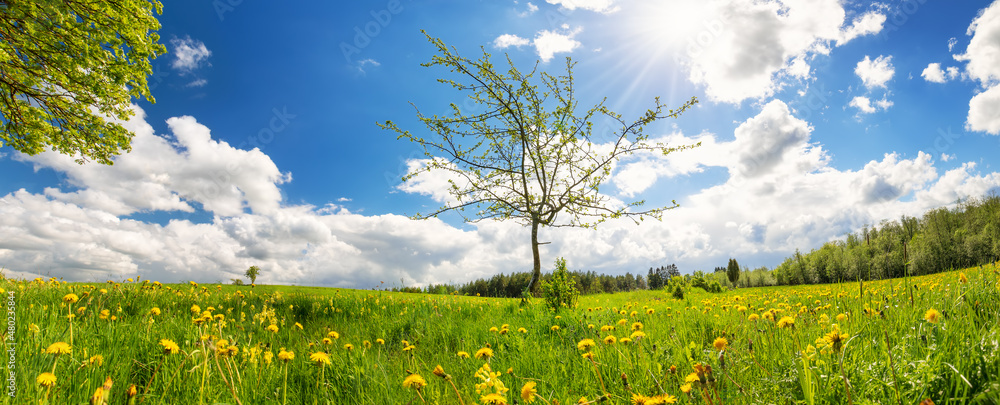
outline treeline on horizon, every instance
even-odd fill
[[[717,267],[710,273],[698,270],[683,276],[674,264],[649,269],[645,275],[627,272],[623,275],[598,274],[593,271],[570,271],[581,294],[594,294],[665,288],[674,277],[685,287],[699,287],[711,292],[727,288],[830,283],[864,280],[874,280],[923,275],[995,262],[1000,258],[1000,196],[992,195],[959,201],[953,209],[943,207],[928,211],[921,218],[904,216],[898,220],[884,221],[876,226],[866,226],[857,232],[849,233],[844,239],[830,242],[807,253],[796,252],[775,268],[760,267],[753,270],[743,266],[735,285],[727,278],[724,267]],[[498,274],[488,279],[478,279],[461,285],[433,284],[426,287],[394,287],[394,291],[446,294],[477,295],[489,297],[520,297],[531,277],[531,272],[515,272],[510,274]],[[550,274],[544,274],[542,279],[547,280]]]

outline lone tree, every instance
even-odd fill
[[[735,286],[736,283],[740,276],[740,269],[738,263],[734,258],[730,258],[726,270],[727,276],[730,282]]]
[[[450,211],[456,212],[467,222],[477,222],[485,219],[514,220],[531,228],[533,273],[527,289],[533,293],[537,292],[541,271],[538,231],[541,226],[592,228],[608,219],[626,217],[637,223],[647,217],[660,219],[665,210],[677,207],[675,200],[671,206],[639,210],[645,201],[616,204],[609,196],[599,193],[599,188],[612,174],[614,164],[621,158],[640,152],[667,154],[698,145],[672,146],[650,140],[643,130],[645,126],[659,119],[678,116],[698,101],[694,97],[675,110],[668,110],[655,98],[654,106],[634,121],[628,121],[605,106],[605,99],[581,113],[576,112],[580,103],[574,96],[572,61],[567,57],[565,76],[554,76],[538,70],[537,63],[527,75],[517,69],[508,55],[506,73],[494,66],[487,51],[477,61],[463,57],[439,39],[424,33],[438,52],[424,67],[442,66],[456,73],[461,79],[437,79],[467,95],[478,108],[476,113],[466,114],[453,102],[448,116],[425,115],[417,107],[417,116],[436,137],[425,138],[401,129],[391,121],[378,124],[381,128],[394,131],[399,137],[421,145],[426,158],[422,166],[402,177],[404,182],[429,171],[450,172],[450,201],[432,213],[413,215],[420,220]],[[606,116],[615,131],[602,143],[596,139],[594,120]]]
[[[254,265],[255,266],[251,266],[245,271],[245,276],[250,279],[252,285],[254,285],[257,277],[260,273],[260,269],[259,267]]]
[[[23,153],[35,155],[49,147],[63,154],[78,154],[78,164],[92,159],[104,164],[112,164],[112,156],[131,150],[130,142],[133,134],[119,124],[106,121],[105,117],[126,120],[134,114],[130,106],[132,97],[144,97],[154,102],[147,84],[147,76],[152,73],[151,60],[166,52],[156,32],[161,26],[154,15],[162,12],[162,5],[158,1],[130,0],[67,1],[61,0],[0,1],[0,127],[0,147],[6,144]]]

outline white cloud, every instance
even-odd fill
[[[582,31],[582,27],[579,27],[566,33],[562,33],[546,30],[541,31],[537,33],[533,43],[539,56],[543,62],[548,62],[558,53],[568,53],[581,46],[580,42],[573,38]]]
[[[869,98],[862,96],[857,96],[850,101],[849,106],[854,107],[858,109],[860,113],[868,114],[876,111],[875,107],[872,106]]]
[[[945,83],[947,80],[945,73],[941,68],[941,63],[931,63],[922,71],[921,75],[926,81],[938,83]]]
[[[527,6],[525,11],[518,13],[518,16],[523,18],[528,16],[534,13],[539,10],[538,6],[530,2],[527,2]]]
[[[211,51],[207,48],[203,42],[186,37],[184,38],[174,38],[169,42],[173,48],[172,54],[176,57],[171,66],[182,73],[188,73],[202,66],[211,55]]]
[[[955,55],[955,59],[961,61],[967,61],[966,71],[972,79],[978,80],[983,83],[992,83],[1000,80],[1000,41],[995,40],[1000,36],[1000,2],[996,2],[981,11],[968,28],[967,34],[972,36],[965,53],[961,55]]]
[[[851,26],[842,31],[840,38],[837,39],[837,46],[842,45],[857,37],[879,33],[882,30],[887,17],[883,14],[876,12],[869,12],[854,20]]]
[[[692,83],[705,85],[708,98],[718,102],[739,103],[747,99],[764,99],[774,94],[790,79],[804,79],[809,77],[809,62],[814,56],[829,53],[832,47],[842,45],[854,38],[880,32],[886,16],[875,12],[865,14],[846,26],[846,13],[840,1],[834,0],[801,1],[795,0],[777,1],[718,0],[704,5],[711,10],[694,14],[710,16],[714,19],[687,33],[688,41],[686,56],[682,61],[690,68],[689,78]]]
[[[262,151],[236,148],[212,138],[210,130],[188,116],[167,120],[173,137],[156,136],[137,108],[137,115],[125,125],[136,133],[133,152],[119,157],[114,166],[76,165],[71,158],[47,153],[20,159],[65,175],[68,190],[52,187],[39,194],[20,189],[0,198],[0,260],[11,274],[56,276],[74,280],[100,281],[138,275],[161,281],[195,280],[205,282],[238,278],[250,264],[263,267],[260,282],[368,288],[402,279],[407,285],[463,281],[529,268],[531,259],[528,230],[516,224],[484,221],[461,230],[438,220],[415,221],[399,215],[359,216],[333,204],[320,207],[286,204],[277,187],[288,179]],[[676,132],[661,138],[678,145],[702,140],[704,148],[663,156],[647,155],[616,168],[620,172],[651,167],[656,176],[631,183],[624,177],[613,177],[621,193],[650,197],[664,193],[648,185],[659,177],[684,175],[713,167],[729,169],[729,179],[680,200],[683,207],[667,212],[663,222],[646,221],[639,227],[626,220],[612,220],[595,230],[543,228],[543,265],[548,270],[554,257],[569,257],[571,267],[602,272],[640,271],[654,264],[677,262],[683,271],[707,269],[733,255],[744,256],[746,265],[771,264],[799,248],[805,250],[867,224],[953,203],[957,197],[977,196],[1000,185],[998,173],[978,174],[974,163],[966,163],[939,176],[928,153],[908,158],[892,152],[858,170],[835,170],[822,146],[811,143],[811,125],[793,116],[785,103],[775,100],[763,106],[760,113],[740,124],[732,142],[719,142],[712,133],[688,137]],[[447,180],[425,180],[400,189],[446,199]],[[138,210],[179,214],[163,225],[127,217]],[[213,219],[198,224],[184,217],[183,211],[193,211],[193,205],[204,205]],[[196,192],[207,185],[216,192]]]
[[[870,114],[875,112],[879,109],[886,110],[894,104],[893,102],[884,97],[879,100],[874,100],[874,106],[872,100],[864,96],[856,96],[849,102],[849,106],[857,108],[860,114]]]
[[[954,37],[951,37],[948,42],[948,48],[949,52],[952,52],[955,45],[957,45],[958,40]]]
[[[994,135],[1000,134],[1000,85],[996,85],[974,96],[970,101],[970,106],[966,126],[967,130],[984,132]]]
[[[374,59],[368,58],[366,59],[360,60],[356,62],[356,67],[360,73],[364,74],[367,73],[365,69],[366,66],[378,67],[381,66],[381,63]]]
[[[188,116],[171,118],[166,122],[173,133],[173,140],[155,135],[151,126],[145,122],[145,111],[134,105],[135,117],[122,125],[135,133],[131,152],[117,157],[114,165],[78,165],[73,157],[49,151],[33,156],[18,154],[15,159],[33,163],[35,170],[49,168],[65,173],[67,182],[80,190],[65,192],[52,188],[46,189],[45,194],[55,200],[73,203],[105,211],[115,215],[127,215],[142,211],[178,210],[188,212],[195,211],[189,202],[196,202],[209,212],[226,216],[237,215],[249,208],[255,212],[272,213],[280,206],[281,196],[277,185],[290,180],[290,174],[281,173],[267,155],[256,149],[250,151],[238,149],[225,142],[211,139],[210,130]]]
[[[948,161],[956,159],[956,155],[952,154],[950,155],[946,153],[942,153],[941,157],[939,158],[944,162],[948,162]]]
[[[208,80],[204,79],[197,79],[193,81],[188,83],[185,87],[202,87],[206,85]]]
[[[871,60],[867,54],[864,59],[858,63],[855,69],[855,73],[862,79],[864,85],[870,89],[877,87],[885,88],[888,81],[891,80],[895,72],[894,67],[891,62],[892,56],[878,56],[875,60]]]
[[[616,0],[546,0],[547,3],[560,6],[568,10],[576,10],[577,8],[605,14],[610,14],[619,11],[620,7],[614,4]]]
[[[984,90],[970,99],[970,106],[966,124],[966,128],[971,131],[980,131],[995,135],[1000,134],[1000,41],[996,41],[1000,36],[1000,2],[995,2],[988,7],[982,10],[968,27],[967,34],[972,36],[965,53],[953,57],[959,61],[967,61],[965,72],[971,78],[979,81]]]
[[[519,47],[530,44],[532,42],[528,39],[519,37],[515,35],[509,34],[504,34],[497,37],[494,41],[494,47],[501,49],[506,48],[512,46]]]

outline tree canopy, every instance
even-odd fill
[[[637,223],[647,217],[660,219],[663,212],[678,205],[641,209],[645,201],[622,203],[600,192],[600,186],[610,178],[615,164],[619,159],[640,152],[667,154],[698,145],[671,145],[651,140],[644,130],[647,125],[662,118],[675,118],[698,101],[694,97],[675,110],[667,110],[657,98],[651,108],[635,120],[627,120],[607,107],[604,100],[580,113],[573,83],[573,62],[567,57],[565,75],[556,76],[538,70],[538,64],[528,73],[521,72],[507,56],[507,71],[497,68],[486,51],[476,60],[460,56],[455,49],[424,33],[438,51],[424,67],[442,66],[461,78],[437,80],[465,94],[477,109],[469,114],[452,102],[448,116],[426,115],[417,108],[417,115],[433,137],[424,137],[400,128],[390,120],[378,125],[397,133],[398,137],[421,145],[426,159],[420,169],[407,174],[404,182],[429,171],[445,171],[451,176],[449,192],[452,200],[429,214],[416,214],[415,218],[429,218],[448,211],[458,212],[468,223],[487,219],[514,220],[530,227],[534,267],[529,289],[536,291],[540,270],[538,227],[592,227],[611,218],[631,218]],[[612,135],[598,137],[594,125],[599,118],[611,123]]]
[[[8,145],[21,152],[32,155],[42,152],[48,147],[63,154],[76,155],[78,163],[94,160],[104,164],[112,164],[111,157],[130,150],[131,132],[109,119],[125,120],[132,116],[131,99],[144,97],[153,102],[146,80],[152,72],[151,61],[167,51],[156,32],[161,26],[154,15],[163,12],[159,1],[135,0],[111,0],[89,1],[58,0],[0,1],[0,110],[2,114],[0,146]]]

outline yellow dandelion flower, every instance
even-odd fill
[[[588,359],[593,360],[594,356],[594,353],[589,351],[584,353],[581,356],[584,358]]]
[[[651,315],[655,313],[655,309],[651,308],[650,308],[646,310],[646,314],[649,315]]]
[[[644,326],[641,322],[636,322],[631,325],[632,330],[635,331],[642,330]]]
[[[677,402],[676,397],[668,394],[662,394],[657,396],[651,397],[644,403],[647,405],[652,405],[673,404]]]
[[[794,327],[795,322],[794,318],[793,318],[789,316],[783,316],[777,323],[778,328]]]
[[[489,327],[489,332],[494,333],[499,331],[500,330],[496,327],[491,327],[490,329]]]
[[[597,345],[593,339],[584,339],[580,341],[579,341],[577,345],[578,349],[584,351],[588,351]]]
[[[273,352],[269,351],[268,351],[263,354],[263,357],[265,364],[271,364],[274,356]]]
[[[685,377],[685,382],[688,383],[692,383],[700,380],[700,379],[697,372],[692,372]]]
[[[630,339],[633,340],[637,340],[641,338],[643,338],[647,335],[644,332],[640,331],[635,331],[630,335]]]
[[[522,387],[521,392],[521,398],[527,403],[533,403],[537,394],[536,383],[532,381],[529,381]]]
[[[200,307],[199,306],[195,304],[190,308],[190,311],[194,314],[198,314],[201,312],[202,312]]]
[[[323,338],[322,341],[323,344],[326,345],[330,345],[332,344],[332,340],[329,338]]]
[[[418,374],[412,374],[405,378],[402,384],[404,388],[411,388],[417,390],[422,388],[427,385],[426,380]]]
[[[57,380],[56,376],[52,373],[48,372],[44,372],[36,378],[36,382],[41,385],[46,387],[50,387],[54,386],[54,385]]]
[[[277,333],[279,331],[279,327],[277,325],[273,324],[272,324],[268,326],[267,326],[266,330],[273,333]]]
[[[526,328],[522,327],[521,327],[517,329],[517,332],[522,333],[526,333],[528,332]]]
[[[929,322],[935,324],[939,322],[942,316],[938,310],[931,308],[925,312],[924,319]]]
[[[300,330],[303,330],[303,327],[301,323],[297,322],[293,325]]]
[[[843,313],[836,315],[836,320],[841,323],[843,323],[849,317],[845,314]]]
[[[554,325],[549,329],[552,331],[558,331],[560,329],[558,325]]]
[[[79,297],[76,294],[70,293],[64,296],[62,300],[67,303],[73,304],[79,301]]]
[[[150,314],[156,316],[160,315],[161,313],[161,312],[160,308],[156,307],[154,307],[150,310]]]
[[[381,344],[379,345],[384,345],[385,343],[384,339],[378,338],[380,339],[376,339],[376,343]]]
[[[683,393],[688,394],[691,392],[692,388],[692,384],[688,383],[683,385],[680,388]]]
[[[632,341],[632,339],[628,337],[624,337],[619,340],[620,345],[621,344],[626,345],[631,343]]]
[[[371,341],[365,340],[362,343],[363,347],[368,348],[370,348],[372,345]]]
[[[959,281],[962,283],[966,283],[968,282],[968,278],[965,274],[964,272],[960,272],[959,275]]]
[[[721,351],[725,349],[728,345],[728,340],[723,337],[718,337],[713,341],[713,346],[717,351]]]
[[[603,339],[603,343],[610,345],[615,344],[617,341],[616,337],[612,335],[608,335]]]
[[[464,351],[460,351],[458,352],[457,353],[457,357],[465,359],[470,358],[470,354]]]
[[[499,394],[495,393],[491,393],[481,397],[480,400],[484,405],[507,405],[508,403],[504,397]]]
[[[344,350],[351,351],[355,348],[354,347],[352,344],[348,343],[343,346],[343,348]]]
[[[758,314],[753,313],[749,315],[747,319],[752,322],[752,321],[756,321],[760,318]]]
[[[432,372],[433,374],[438,376],[442,378],[445,378],[447,374],[444,371],[442,366],[441,365],[437,365]]]
[[[492,349],[490,348],[481,348],[476,352],[475,357],[478,359],[488,359],[492,357],[493,357],[494,353]],[[464,353],[460,351],[459,355],[461,358],[461,353]]]
[[[330,359],[328,354],[324,352],[314,352],[309,357],[310,361],[316,363],[316,365],[329,365],[332,363]]]
[[[334,331],[330,331],[327,335],[329,337],[333,339],[339,339],[340,335],[338,332]]]
[[[58,355],[63,354],[69,354],[73,351],[70,345],[64,342],[56,342],[48,346],[44,353],[50,354],[54,354]]]
[[[287,362],[294,359],[295,355],[293,351],[286,351],[286,349],[285,348],[281,348],[278,354],[278,358],[279,360]]]
[[[650,398],[638,393],[633,393],[631,399],[631,405],[646,405],[649,399]]]
[[[101,366],[103,363],[104,359],[102,355],[93,355],[95,356],[91,356],[88,360],[88,363],[91,365]]]

